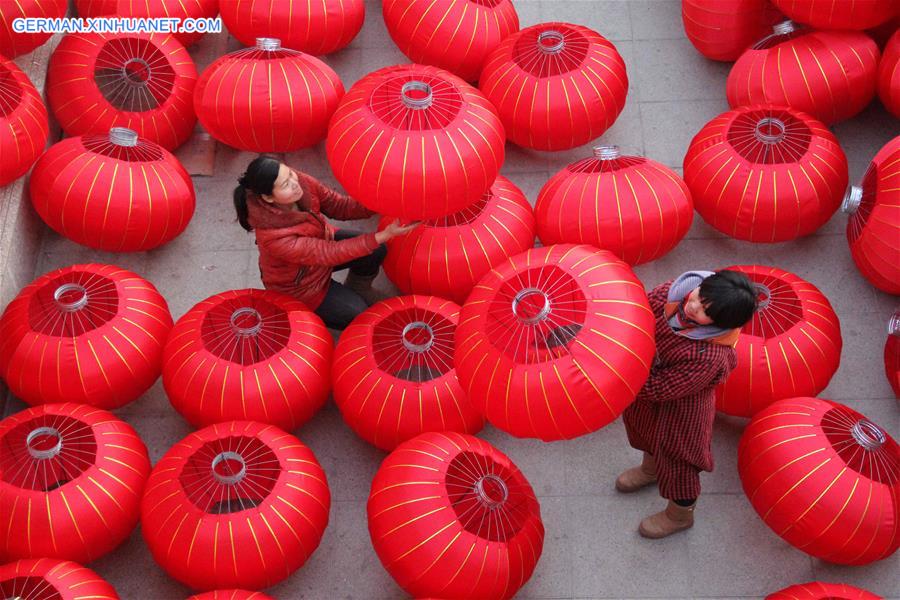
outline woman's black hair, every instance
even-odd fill
[[[751,320],[757,308],[758,298],[758,292],[748,277],[741,272],[726,270],[721,270],[705,279],[701,284],[699,290],[700,299],[704,306],[705,312],[712,320],[715,326],[726,329],[730,329],[742,327]]]
[[[251,191],[259,195],[271,195],[274,187],[274,183],[278,175],[280,167],[280,161],[270,156],[260,155],[249,163],[245,172],[238,180],[239,185],[234,189],[233,200],[239,224],[247,231],[251,231],[252,227],[249,223],[249,212],[247,204],[247,190]]]

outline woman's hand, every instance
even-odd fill
[[[398,218],[382,230],[375,234],[376,241],[381,244],[395,237],[407,234],[421,224],[421,221],[415,221],[405,225],[402,225]]]

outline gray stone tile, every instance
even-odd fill
[[[633,38],[637,40],[660,39],[680,39],[685,38],[681,14],[681,2],[677,0],[631,0],[629,3],[632,19]]]
[[[540,499],[541,517],[545,530],[542,554],[530,579],[515,596],[519,598],[571,598],[573,585],[572,538],[573,520],[570,510],[573,499],[562,497],[545,497]]]
[[[164,389],[161,376],[149,390],[136,400],[124,406],[113,411],[116,416],[125,420],[129,420],[133,418],[148,417],[173,418],[180,418],[169,401]]]
[[[543,12],[544,12],[542,4],[545,4],[539,0],[515,0],[514,5],[519,19],[520,29],[524,29],[533,25],[548,21],[553,20],[553,16],[544,17]]]
[[[594,147],[601,145],[618,145],[622,156],[633,155],[643,156],[645,150],[642,129],[640,106],[637,102],[626,102],[625,107],[611,127],[595,140],[575,148],[546,154],[551,167],[558,165],[557,170],[567,165],[592,156]]]
[[[581,496],[621,496],[614,488],[614,482],[619,473],[639,463],[641,459],[641,453],[631,448],[628,443],[622,419],[620,418],[596,432],[570,441],[565,466],[565,474],[564,487],[566,494]],[[647,495],[655,496],[655,490],[647,489]]]
[[[635,40],[636,75],[642,101],[705,100],[721,98],[725,96],[725,82],[730,67],[727,63],[710,62],[697,52],[686,38],[670,40]]]
[[[875,101],[870,104],[860,113],[851,119],[835,124],[832,128],[850,162],[859,162],[866,165],[884,145],[899,133],[895,120],[879,102]]]
[[[532,206],[534,206],[540,191],[550,178],[553,172],[544,170],[540,171],[524,172],[509,172],[501,168],[501,173],[513,182],[525,195]],[[566,166],[562,165],[559,168]]]
[[[99,264],[109,264],[130,270],[143,277],[147,277],[146,273],[148,265],[147,253],[143,252],[125,253],[113,253],[96,250],[79,245],[48,230],[45,235],[43,248],[37,266],[37,274],[43,274],[56,269],[76,264],[94,263]]]
[[[701,484],[703,494],[742,494],[743,492],[737,467],[737,450],[740,439],[748,420],[729,416],[722,414],[717,414],[714,425],[713,442],[712,446],[714,461],[714,472],[701,474]]]
[[[320,58],[333,68],[338,75],[346,91],[360,78],[365,74],[362,69],[362,57],[368,50],[351,46],[333,54],[321,57]]]
[[[88,566],[114,587],[120,598],[154,598],[163,599],[186,598],[192,593],[189,589],[171,578],[153,559],[143,539],[139,525],[127,540],[112,553],[93,562]]]
[[[577,24],[590,28],[611,41],[628,40],[632,39],[632,28],[630,14],[631,2],[623,2],[619,0],[542,0],[541,5],[541,12],[544,22],[556,21]],[[517,8],[520,2],[516,2]]]
[[[195,430],[174,412],[163,415],[118,415],[135,429],[147,448],[151,462],[154,466],[172,446]]]
[[[721,239],[729,237],[715,229],[706,222],[696,211],[690,228],[685,236],[685,239]]]
[[[643,282],[649,285],[656,285],[673,278],[690,269],[705,268],[722,268],[737,264],[752,264],[756,262],[757,250],[756,245],[731,239],[726,237],[709,239],[683,239],[679,245],[666,255],[654,261],[659,279],[653,283]]]
[[[366,13],[363,27],[347,48],[355,48],[374,50],[380,50],[394,45],[391,39],[384,21],[381,2],[367,0],[365,4]]]
[[[884,373],[883,353],[884,339],[884,324],[877,314],[838,311],[838,315],[841,320],[843,345],[840,366],[826,389],[820,393],[820,397],[845,402],[875,398],[891,398],[892,391]]]
[[[640,107],[645,153],[647,157],[662,163],[672,168],[682,168],[684,157],[693,138],[707,123],[729,108],[723,94],[722,98],[699,101],[685,101],[641,102]]]

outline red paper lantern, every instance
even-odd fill
[[[518,16],[511,0],[387,0],[382,4],[383,16],[388,32],[401,51],[413,62],[432,65],[445,69],[468,81],[477,81],[487,56],[509,35],[519,30]]]
[[[57,19],[65,17],[68,7],[68,0],[17,0],[13,2],[0,2],[0,55],[10,58],[25,54],[44,44],[53,35],[49,32],[37,33],[19,33],[15,32],[12,25],[14,20],[20,18],[36,18]]]
[[[43,151],[49,132],[47,112],[40,95],[25,73],[12,61],[0,55],[0,186],[6,185],[24,175]]]
[[[511,258],[486,275],[473,290],[462,309],[456,337],[455,363],[459,379],[470,398],[493,425],[515,436],[539,438],[545,441],[567,439],[593,432],[616,419],[633,400],[647,378],[654,353],[654,319],[642,285],[628,266],[609,252],[587,246],[557,245],[534,249]]]
[[[173,36],[166,34],[112,34],[86,33],[65,35],[51,57],[47,77],[47,94],[50,107],[65,132],[70,136],[89,134],[107,134],[112,127],[124,127],[136,131],[140,137],[158,144],[171,151],[187,140],[193,132],[196,121],[191,100],[197,75],[194,63],[182,44]]]
[[[509,36],[487,57],[478,86],[498,110],[510,140],[521,146],[546,151],[564,150],[585,144],[603,134],[614,122],[624,107],[628,86],[628,80],[624,61],[613,44],[597,33],[580,25],[553,22],[532,26]]]
[[[330,123],[327,142],[328,159],[337,179],[349,194],[371,209],[382,214],[409,219],[435,219],[461,210],[478,200],[490,187],[496,178],[505,156],[505,133],[495,109],[478,90],[446,71],[433,67],[418,65],[403,65],[380,69],[358,81],[342,100]]]
[[[156,465],[151,473],[141,505],[142,534],[155,560],[176,580],[196,590],[210,590],[230,587],[252,589],[268,587],[284,579],[303,565],[317,547],[328,522],[330,495],[325,474],[311,450],[293,436],[273,426],[247,421],[234,421],[212,425],[193,433],[173,446]]]
[[[757,414],[746,428],[738,448],[738,467],[744,491],[760,517],[777,535],[803,552],[831,563],[861,566],[889,556],[900,546],[900,447],[884,430],[861,414],[843,405],[830,401],[804,397],[778,401]]]
[[[882,597],[862,589],[847,584],[827,583],[815,581],[804,584],[794,585],[766,596],[766,600],[883,600]]]
[[[0,422],[0,520],[4,525],[5,534],[0,537],[0,555],[15,558],[58,558],[87,563],[109,553],[128,537],[138,521],[140,499],[150,468],[148,451],[132,427],[109,412],[82,404],[66,403],[38,406],[13,414]]]
[[[594,156],[571,164],[555,174],[541,189],[535,207],[538,235],[543,245],[562,243],[582,243],[608,250],[632,266],[656,259],[673,249],[689,230],[693,216],[693,205],[687,185],[675,172],[659,163],[640,156],[621,156],[617,146],[599,146],[594,148]]]
[[[459,384],[453,364],[454,337],[458,319],[459,305],[433,296],[399,296],[376,304],[357,317],[340,337],[335,353],[334,368],[334,398],[346,422],[363,439],[384,450],[392,450],[401,443],[427,431],[453,431],[475,434],[482,428],[484,420],[480,413],[469,401]]]
[[[848,179],[847,160],[835,136],[821,123],[805,113],[783,107],[760,105],[744,107],[723,113],[708,123],[693,139],[684,158],[684,179],[691,191],[696,210],[712,227],[736,239],[758,242],[780,242],[811,234],[828,221],[840,204]]]
[[[775,401],[798,396],[813,396],[825,389],[839,366],[842,344],[839,320],[826,297],[813,285],[790,273],[774,267],[741,265],[727,268],[745,273],[759,291],[759,307],[752,320],[743,327],[735,349],[738,357],[737,366],[716,390],[718,410],[733,416],[750,417]]]
[[[874,157],[863,178],[861,187],[853,186],[848,192],[842,205],[842,210],[851,215],[848,222],[846,233],[852,257],[861,273],[876,287],[890,294],[900,295],[900,187],[897,183],[900,176],[900,135],[886,144]]]
[[[330,374],[332,355],[332,339],[320,318],[300,302],[284,294],[256,289],[244,289],[217,294],[199,303],[178,320],[167,341],[163,357],[163,382],[171,403],[195,428],[230,420],[249,420],[272,424],[290,432],[310,419],[323,406],[330,390]]]
[[[470,598],[511,598],[531,576],[542,550],[544,533],[538,501],[528,481],[508,457],[489,444],[473,436],[456,433],[425,433],[402,444],[385,459],[374,478],[367,506],[369,531],[375,549],[384,567],[404,590],[415,597]]]
[[[25,287],[7,307],[0,319],[0,374],[15,396],[32,405],[62,402],[78,402],[106,409],[117,408],[137,399],[152,385],[160,374],[163,345],[172,326],[172,320],[165,300],[151,283],[131,272],[112,265],[84,264],[62,268],[43,275]]]
[[[861,30],[871,28],[891,19],[897,12],[897,5],[895,0],[856,0],[852,1],[818,0],[771,0],[788,18],[804,23],[819,29],[838,29]]]
[[[107,17],[152,19],[171,18],[179,19],[178,27],[184,26],[181,21],[187,19],[211,19],[216,16],[219,6],[218,0],[142,0],[137,2],[133,0],[74,0],[79,17],[85,18]],[[176,30],[172,33],[183,45],[189,46],[197,42],[204,35],[205,31],[195,32],[180,32]]]
[[[383,266],[386,274],[403,293],[439,296],[460,303],[464,302],[472,288],[485,274],[502,261],[533,246],[535,235],[535,220],[532,208],[524,194],[507,178],[499,174],[488,192],[472,205],[450,216],[427,221],[406,235],[394,238],[387,242],[388,252]],[[380,224],[381,229],[392,221],[386,217]]]
[[[111,585],[101,578],[97,573],[74,562],[42,558],[37,559],[22,560],[0,566],[0,594],[5,598],[28,600],[119,600],[119,596]]]
[[[202,125],[217,140],[238,149],[254,152],[288,152],[314,145],[325,138],[329,120],[344,92],[343,85],[335,72],[321,60],[294,50],[281,47],[278,39],[260,38],[256,47],[236,51],[219,58],[205,70],[198,81],[194,94],[194,107]]]
[[[234,589],[228,590],[218,590],[194,595],[186,600],[273,600],[271,596],[258,592]]]
[[[222,20],[229,32],[245,46],[254,46],[256,38],[278,38],[285,47],[315,55],[329,54],[337,51],[349,44],[362,28],[365,16],[365,0],[320,0],[299,4],[294,0],[256,0],[249,2],[238,0],[218,0]]]
[[[710,59],[722,61],[734,61],[742,54],[744,50],[768,33],[770,29],[781,17],[767,0],[682,0],[682,17],[685,33],[692,44],[701,54]]]
[[[155,143],[139,139],[135,131],[123,128],[112,128],[108,135],[87,135],[67,138],[51,147],[38,161],[30,179],[30,198],[38,214],[56,232],[78,243],[100,250],[122,252],[150,250],[171,241],[187,228],[195,208],[195,194],[191,178],[174,155]]]
[[[898,29],[890,39],[885,47],[879,67],[878,76],[878,95],[885,108],[900,120],[900,29]]]
[[[896,398],[900,401],[900,310],[897,310],[889,321],[888,328],[888,335],[884,349],[884,356],[885,372]]]
[[[768,103],[788,106],[808,113],[828,125],[854,116],[867,106],[874,96],[876,88],[879,51],[874,41],[864,33],[851,31],[818,31],[796,28],[789,20],[774,26],[774,32],[744,52],[734,65],[727,79],[726,94],[731,107]]]

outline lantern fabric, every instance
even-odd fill
[[[255,48],[246,48],[220,57],[205,70],[198,81],[194,94],[194,107],[202,125],[214,138],[232,147],[251,152],[288,152],[314,145],[325,137],[329,120],[345,91],[340,79],[330,67],[315,57],[282,47],[279,40],[261,38]]]
[[[746,50],[732,67],[726,82],[726,96],[731,107],[768,103],[787,106],[807,113],[829,125],[853,117],[869,104],[875,95],[877,79],[877,65],[880,53],[874,41],[864,33],[852,31],[816,31],[798,28],[789,21],[776,25],[773,33]]]
[[[777,535],[801,551],[828,562],[847,565],[864,565],[891,555],[900,544],[900,449],[888,433],[863,415],[842,404],[816,398],[802,397],[777,401],[757,414],[744,431],[738,450],[738,467],[744,491],[758,514]]]
[[[89,135],[69,137],[52,146],[38,161],[30,179],[30,198],[38,214],[56,232],[82,245],[109,252],[126,252],[150,250],[171,241],[185,230],[195,210],[195,193],[191,178],[176,157],[159,145],[139,138],[133,130],[114,128],[106,135]]]
[[[170,401],[176,410],[195,427],[231,420],[249,420],[272,424],[290,432],[305,423],[322,407],[330,390],[330,373],[332,358],[332,339],[321,319],[300,302],[285,294],[257,289],[243,289],[217,294],[197,304],[177,321],[166,344],[163,359],[163,383]]]
[[[894,393],[895,397],[900,401],[900,310],[897,310],[889,321],[888,328],[888,334],[884,349],[884,357],[885,373]]]
[[[682,0],[681,7],[684,30],[689,40],[698,51],[707,58],[720,61],[734,61],[749,47],[767,34],[780,17],[778,11],[774,9],[768,0]]]
[[[386,0],[382,5],[383,16],[388,32],[401,51],[415,63],[433,65],[447,70],[468,81],[477,81],[487,56],[509,35],[519,30],[518,16],[511,0]]]
[[[857,0],[850,2],[843,2],[831,0],[771,0],[774,5],[789,18],[819,29],[860,30],[872,28],[891,19],[898,13],[897,4],[892,0]]]
[[[343,48],[353,40],[362,28],[365,16],[365,0],[319,0],[298,5],[295,0],[256,0],[249,2],[238,0],[219,0],[220,17],[228,31],[245,46],[253,46],[257,38],[278,38],[284,47],[315,55],[330,54]]]
[[[542,551],[544,533],[538,501],[528,481],[509,458],[488,443],[470,435],[432,432],[423,434],[403,443],[384,460],[373,481],[367,507],[369,532],[376,552],[384,567],[401,587],[414,597],[469,598],[511,598],[530,578]]]
[[[447,71],[433,67],[412,64],[384,68],[369,74],[353,85],[341,102],[330,123],[326,148],[329,162],[337,179],[350,195],[375,212],[405,219],[435,219],[462,210],[479,199],[495,181],[505,156],[505,133],[495,109],[479,91]]]
[[[258,592],[234,589],[228,590],[217,590],[194,595],[186,600],[273,600],[271,596]]]
[[[23,176],[42,153],[49,134],[48,115],[40,95],[25,73],[12,61],[0,55],[0,186],[6,185]]]
[[[106,409],[118,408],[138,398],[154,383],[161,371],[163,346],[172,326],[172,320],[165,300],[151,283],[131,272],[112,265],[82,264],[58,269],[37,278],[20,292],[7,307],[0,319],[0,374],[15,396],[32,405],[61,402],[78,402]]]
[[[765,600],[882,600],[882,597],[862,589],[847,584],[829,583],[815,581],[809,583],[794,585],[768,595]]]
[[[385,273],[403,293],[439,296],[461,304],[478,281],[495,266],[509,257],[532,248],[535,236],[535,220],[533,210],[526,197],[516,185],[499,174],[490,189],[475,203],[449,216],[426,221],[406,235],[393,238],[387,242],[387,255],[383,265]],[[392,221],[385,217],[378,226],[383,229]]]
[[[614,122],[624,107],[628,83],[625,63],[614,45],[596,32],[580,25],[553,22],[534,25],[509,36],[487,57],[478,86],[497,108],[509,139],[520,146],[545,151],[560,151],[585,144],[603,134]]]
[[[888,41],[879,64],[877,89],[880,100],[887,110],[900,120],[900,29],[898,29]]]
[[[844,198],[842,210],[850,215],[847,226],[846,233],[852,257],[858,269],[874,286],[889,294],[900,295],[900,184],[900,135],[886,144],[875,156],[868,167],[860,187],[853,186]]]
[[[154,558],[171,577],[198,591],[226,588],[258,589],[271,586],[287,577],[305,563],[319,544],[328,521],[330,496],[325,474],[312,452],[295,437],[273,426],[247,421],[234,421],[212,425],[191,434],[173,446],[153,468],[141,505],[142,534]]]
[[[68,0],[18,0],[14,2],[6,2],[0,3],[0,55],[11,59],[30,52],[42,45],[53,35],[49,32],[35,33],[20,33],[14,32],[12,24],[15,19],[22,18],[36,18],[57,19],[65,17],[68,7]]]
[[[13,562],[0,566],[0,595],[5,598],[25,600],[120,600],[115,589],[95,572],[76,563],[69,561],[40,558]]]
[[[735,348],[738,360],[737,366],[716,390],[717,409],[732,416],[750,417],[775,401],[792,397],[816,395],[825,389],[839,366],[842,347],[842,339],[839,320],[829,301],[815,286],[791,273],[774,267],[755,265],[738,265],[727,268],[746,274],[758,291],[759,306],[751,321],[744,326]]]
[[[133,0],[75,0],[75,5],[79,16],[83,18],[108,17],[153,19],[170,18],[180,19],[177,27],[181,27],[183,19],[212,19],[218,12],[219,0],[143,0],[137,3]],[[173,35],[186,47],[198,42],[205,32],[187,32],[173,31]]]
[[[807,114],[788,108],[769,105],[754,105],[740,108],[723,113],[705,125],[692,140],[684,159],[684,179],[690,190],[697,211],[708,224],[723,233],[737,239],[755,242],[781,242],[811,234],[828,221],[840,204],[848,179],[847,159],[836,138],[823,124]]]
[[[0,515],[5,531],[0,538],[0,555],[12,558],[55,558],[87,563],[108,553],[128,538],[139,519],[139,502],[150,468],[147,449],[131,426],[106,411],[83,404],[63,403],[33,407],[11,415],[0,422]]]
[[[543,244],[570,243],[586,244],[608,250],[632,266],[659,258],[674,248],[689,230],[693,217],[693,203],[687,185],[674,171],[653,160],[637,156],[621,156],[617,146],[599,146],[594,148],[594,156],[572,163],[555,174],[541,189],[535,205],[538,236]]]
[[[390,451],[403,442],[427,431],[453,431],[475,434],[482,428],[484,421],[480,412],[468,400],[459,383],[453,364],[454,337],[459,314],[459,306],[450,301],[431,296],[398,296],[378,303],[359,315],[342,334],[336,347],[334,365],[334,399],[348,425],[363,439],[384,450]]]
[[[473,290],[462,309],[457,332],[454,360],[462,387],[491,424],[515,436],[537,438],[547,441],[572,438],[592,432],[615,420],[633,400],[647,378],[655,352],[654,320],[643,286],[628,266],[609,252],[582,245],[560,244],[531,250],[508,259],[485,276]]]

